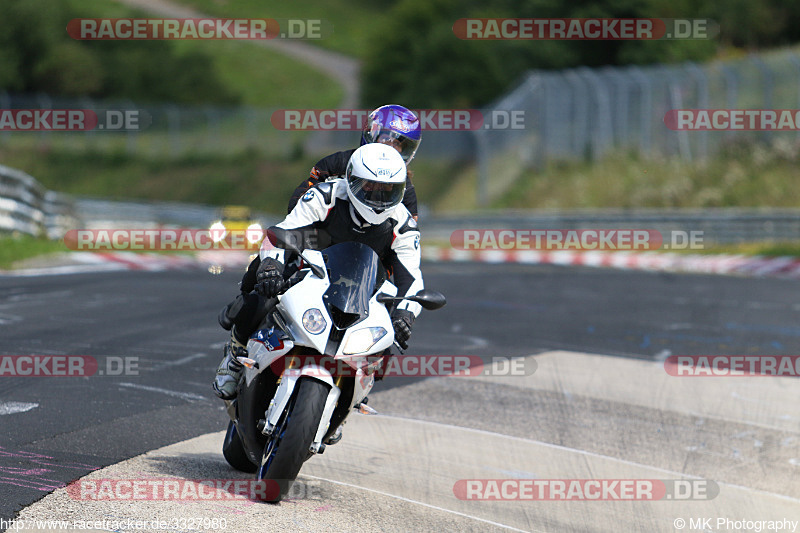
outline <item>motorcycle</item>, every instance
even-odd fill
[[[229,464],[240,471],[255,473],[257,479],[268,484],[264,500],[276,502],[288,493],[304,462],[341,438],[341,427],[352,410],[365,414],[377,413],[367,405],[367,397],[395,340],[388,306],[405,299],[417,302],[425,309],[432,310],[445,306],[446,300],[441,293],[426,289],[405,297],[399,297],[376,253],[366,245],[354,242],[339,243],[323,250],[299,250],[283,232],[270,230],[270,240],[277,246],[298,255],[302,261],[299,270],[291,276],[278,302],[249,339],[247,357],[238,358],[246,367],[235,399],[225,402],[230,420],[223,444],[223,454]]]

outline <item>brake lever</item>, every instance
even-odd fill
[[[278,293],[280,295],[284,294],[285,292],[298,283],[304,278],[300,277],[295,277],[296,274],[284,282],[283,286]]]

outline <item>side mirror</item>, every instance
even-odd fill
[[[403,297],[393,297],[383,293],[378,294],[376,298],[378,302],[385,303],[395,301],[409,300],[419,303],[424,309],[431,310],[436,310],[446,305],[446,297],[440,292],[428,289],[423,289],[415,295]]]
[[[436,310],[446,305],[446,297],[440,292],[428,289],[423,289],[414,296],[413,301],[417,302],[424,308],[428,310]]]
[[[267,236],[270,242],[273,246],[299,254],[302,252],[295,242],[297,240],[292,238],[292,234],[288,231],[273,225],[267,231]]]

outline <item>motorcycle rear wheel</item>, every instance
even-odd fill
[[[246,453],[233,421],[229,421],[228,427],[223,444],[223,454],[227,462],[234,468],[242,472],[253,473],[258,470],[258,466],[250,461]]]

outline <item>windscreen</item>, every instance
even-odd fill
[[[364,244],[353,242],[346,242],[329,247],[322,251],[326,259],[326,268],[329,273],[331,284],[323,296],[324,301],[336,326],[341,329],[347,328],[366,317],[368,313],[369,300],[375,291],[378,278],[382,269],[378,256],[371,248]]]

